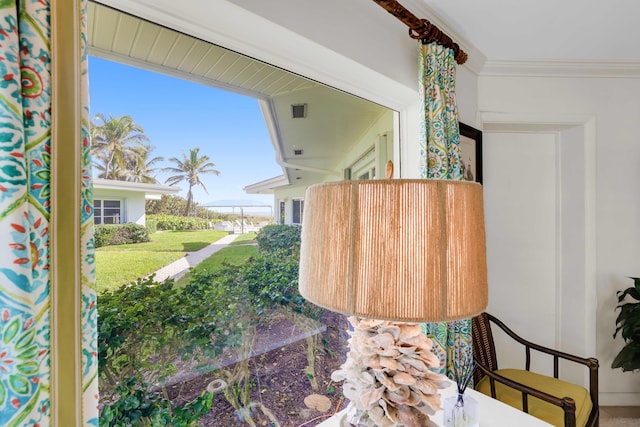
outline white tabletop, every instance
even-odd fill
[[[478,406],[480,427],[552,427],[551,425],[541,420],[487,396],[472,389],[467,389],[464,395],[469,395],[478,402]],[[342,411],[331,418],[319,424],[318,427],[340,427],[340,419],[344,415],[344,411]],[[441,390],[442,399],[456,395],[456,388],[454,382],[450,387]],[[440,426],[443,426],[443,411],[441,410],[430,418]]]

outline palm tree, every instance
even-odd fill
[[[157,183],[157,181],[154,174],[158,168],[151,167],[158,162],[165,160],[163,157],[157,156],[149,159],[150,154],[154,147],[150,145],[146,145],[142,147],[136,147],[132,149],[132,153],[128,154],[125,159],[125,168],[123,176],[122,174],[124,180],[133,182],[148,183],[152,184]]]
[[[128,115],[117,117],[110,116],[107,120],[103,114],[99,113],[96,117],[96,121],[91,124],[92,145],[91,150],[94,160],[94,166],[101,171],[98,178],[122,180],[126,179],[127,165],[146,162],[151,146],[145,144],[148,140],[143,128],[139,125]],[[139,156],[145,156],[141,160]],[[97,123],[98,119],[101,123]]]
[[[205,174],[211,174],[220,175],[219,171],[215,169],[215,164],[211,162],[209,157],[205,155],[199,156],[199,148],[194,148],[189,150],[189,157],[182,151],[182,160],[173,157],[168,160],[174,162],[177,166],[164,168],[161,170],[164,172],[178,173],[168,178],[165,182],[166,184],[173,185],[183,181],[187,181],[189,185],[187,196],[187,203],[184,216],[188,216],[190,211],[193,200],[192,188],[195,186],[200,186],[208,193],[203,183],[200,179],[200,175]]]

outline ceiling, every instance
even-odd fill
[[[640,26],[637,22],[640,15],[640,2],[636,0],[429,0],[412,0],[423,2],[460,37],[468,41],[486,56],[488,61],[497,60],[548,60],[605,62],[640,62]]]
[[[90,1],[88,8],[88,41],[92,55],[216,87],[258,99],[273,143],[275,160],[282,166],[286,181],[297,184],[310,184],[331,176],[342,177],[342,171],[337,168],[342,156],[352,148],[344,141],[354,141],[369,130],[371,124],[388,110],[376,104],[345,93],[229,50]],[[292,118],[292,105],[305,105],[306,113],[304,118]],[[283,180],[266,180],[279,185],[283,184]]]

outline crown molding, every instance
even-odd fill
[[[475,74],[479,75],[483,69],[485,63],[487,59],[485,55],[450,25],[445,21],[431,8],[421,0],[401,0],[404,6],[419,18],[428,20],[453,39],[468,56],[467,61],[461,66],[467,68]]]
[[[437,14],[434,10],[421,0],[402,0],[403,5],[418,17],[427,19],[452,38],[468,55],[468,60],[462,66],[467,68],[475,74],[481,76],[558,77],[605,78],[640,78],[640,61],[625,62],[621,61],[591,60],[545,60],[523,59],[516,60],[498,59],[489,59],[467,39],[463,36]]]
[[[640,78],[640,62],[569,60],[487,60],[479,75],[488,76],[550,77],[611,78]]]

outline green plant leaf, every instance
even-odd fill
[[[620,368],[624,371],[629,371],[640,370],[640,343],[635,342],[631,342],[626,345],[622,349],[615,358],[611,366],[613,368]]]
[[[100,413],[100,425],[104,425],[106,421],[109,425],[110,425],[114,418],[113,410],[112,410],[111,406],[107,405],[103,408],[101,415]]]
[[[617,292],[618,298],[618,302],[622,302],[625,298],[628,295],[635,299],[640,301],[640,290],[635,287],[629,287],[623,291],[619,291]]]

